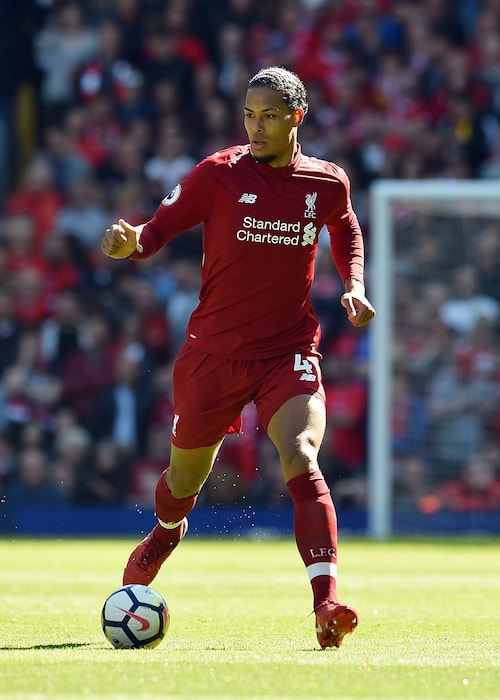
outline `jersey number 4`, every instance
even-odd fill
[[[296,353],[294,357],[294,371],[302,372],[306,372],[308,374],[313,374],[313,367],[311,363],[307,359],[303,359],[302,355],[300,353]]]

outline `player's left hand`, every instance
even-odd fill
[[[376,313],[374,308],[366,297],[364,291],[364,286],[356,280],[350,280],[346,285],[346,291],[341,298],[341,304],[346,310],[349,321],[356,327],[361,327],[366,325],[375,317]]]

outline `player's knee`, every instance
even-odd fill
[[[167,484],[171,494],[174,498],[179,499],[185,498],[196,495],[201,489],[206,477],[201,477],[196,471],[188,469],[176,469],[171,466],[167,475]]]
[[[313,440],[305,439],[297,439],[295,442],[280,449],[280,459],[285,480],[286,481],[298,475],[318,469],[317,457],[318,449]]]

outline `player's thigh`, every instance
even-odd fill
[[[292,397],[279,407],[270,420],[267,429],[268,435],[275,445],[278,451],[285,481],[304,473],[318,469],[317,456],[324,436],[326,425],[326,414],[325,403],[322,397],[314,394],[306,394]]]
[[[208,476],[212,468],[222,441],[222,440],[212,446],[189,449],[181,448],[171,445],[170,467],[167,473],[167,482],[170,491],[175,498],[184,498],[194,495],[200,491]]]
[[[177,448],[189,451],[200,448],[208,448],[209,455],[213,446],[219,444],[227,432],[239,432],[241,412],[247,400],[244,387],[240,387],[241,374],[238,370],[238,364],[234,362],[206,354],[185,344],[178,355],[173,366],[173,405],[174,414],[172,428],[172,444]]]
[[[317,352],[292,352],[283,356],[260,364],[264,366],[259,367],[260,373],[257,380],[258,388],[254,399],[262,425],[267,432],[272,417],[291,399],[301,396],[316,396],[323,404],[323,412],[326,401],[326,396],[323,384],[320,363],[321,355]],[[307,420],[307,415],[311,410],[306,406],[297,411],[299,422]],[[293,432],[297,429],[295,422]],[[320,406],[317,410],[321,410]]]
[[[288,480],[296,475],[317,469],[317,454],[324,436],[326,424],[325,392],[322,379],[319,353],[310,352],[293,352],[270,364],[261,384],[256,401],[257,406],[263,426],[278,449],[285,479]]]

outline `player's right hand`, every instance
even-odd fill
[[[122,219],[117,223],[112,224],[109,228],[105,230],[104,236],[101,245],[102,252],[109,257],[117,259],[122,259],[127,258],[135,252],[137,245],[137,238],[139,230]]]

